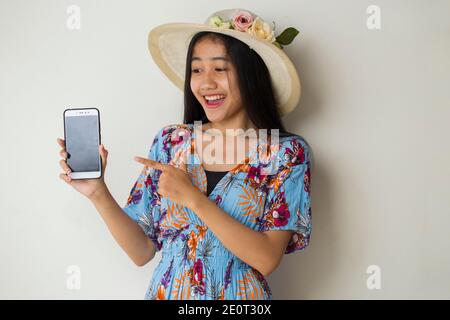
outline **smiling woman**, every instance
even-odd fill
[[[295,69],[281,47],[293,40],[292,33],[286,31],[277,37],[267,23],[251,12],[236,9],[217,12],[208,19],[206,24],[167,24],[154,28],[149,34],[149,49],[157,64],[172,82],[184,91],[184,123],[167,125],[157,131],[146,157],[136,157],[136,161],[144,165],[123,207],[119,207],[102,181],[97,185],[87,181],[77,186],[92,200],[116,240],[137,265],[142,266],[155,257],[156,251],[162,251],[161,261],[156,268],[146,294],[145,299],[272,299],[272,294],[265,277],[275,270],[285,254],[303,250],[308,246],[311,232],[311,207],[310,196],[311,166],[311,149],[304,138],[286,131],[280,117],[288,113],[297,105],[300,94],[300,83]],[[102,164],[106,166],[107,151],[101,148]],[[211,158],[204,157],[202,150],[213,150]],[[239,157],[239,145],[244,145],[244,153]],[[211,144],[211,137],[215,138],[220,144]],[[183,77],[180,73],[182,67],[185,71]],[[217,159],[228,159],[225,163]]]
[[[261,57],[247,45],[239,40],[230,36],[213,32],[203,31],[194,35],[187,50],[184,86],[185,100],[185,114],[184,123],[192,123],[197,120],[201,120],[205,123],[211,123],[213,127],[217,128],[224,132],[225,129],[252,128],[279,129],[282,133],[286,131],[281,121],[274,94],[268,69]],[[219,99],[216,103],[209,100]]]

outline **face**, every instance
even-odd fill
[[[193,58],[191,64],[191,79],[190,83],[192,92],[201,104],[206,114],[209,121],[215,123],[226,123],[243,117],[245,112],[242,106],[238,85],[238,81],[236,71],[234,66],[229,59],[224,46],[221,41],[205,38],[198,41],[195,46],[193,52]],[[218,101],[209,101],[209,99],[218,99]]]

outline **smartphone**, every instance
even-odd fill
[[[72,172],[68,175],[73,179],[97,179],[102,177],[102,168],[101,159],[99,151],[99,145],[101,144],[100,123],[100,111],[96,108],[72,108],[64,110],[63,114],[64,124],[64,136],[67,155],[67,164]]]

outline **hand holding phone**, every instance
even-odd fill
[[[60,155],[64,158],[60,161],[60,165],[64,172],[60,174],[60,178],[65,181],[81,193],[89,198],[101,191],[107,190],[104,180],[104,173],[106,166],[108,152],[100,142],[100,133],[99,110],[95,108],[85,108],[81,109],[66,109],[64,112],[64,129],[65,139],[56,139],[61,148]]]

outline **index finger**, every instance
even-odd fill
[[[144,158],[136,156],[134,159],[136,161],[153,168],[163,171],[167,170],[167,168],[168,166],[159,162]]]
[[[65,143],[64,139],[58,138],[57,137],[57,142],[61,147],[65,148]]]

